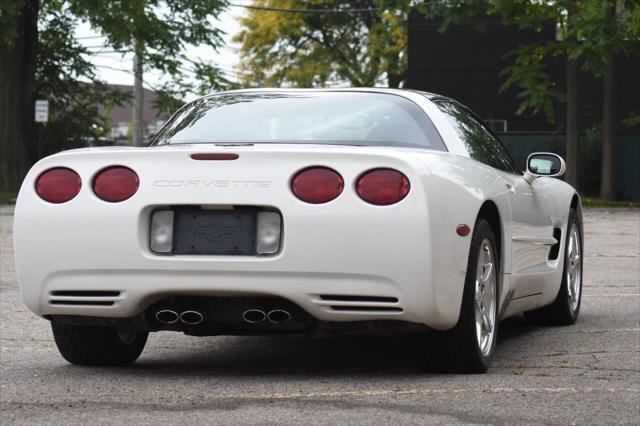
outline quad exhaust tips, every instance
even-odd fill
[[[198,325],[204,321],[204,316],[200,311],[194,310],[186,310],[180,313],[170,309],[163,309],[157,311],[155,315],[156,320],[163,324],[174,324],[179,321],[184,324],[191,325]],[[260,309],[250,309],[243,312],[242,317],[245,322],[253,324],[260,323],[267,321],[274,324],[280,324],[289,321],[292,317],[288,311],[280,309],[276,309],[266,312]]]
[[[243,312],[243,317],[244,321],[252,324],[264,322],[266,319],[270,322],[275,324],[279,324],[287,321],[291,319],[291,314],[287,311],[279,309],[272,310],[267,313],[259,309],[251,309]]]
[[[180,314],[174,310],[168,309],[163,309],[156,312],[155,316],[157,320],[161,323],[166,324],[175,324],[179,319],[182,323],[190,325],[195,325],[199,324],[203,322],[204,318],[203,314],[199,312],[194,310],[190,310],[184,311]]]
[[[203,315],[199,312],[194,310],[188,310],[181,313],[180,318],[181,322],[185,324],[192,325],[196,325],[201,323],[204,319]]]
[[[156,312],[155,316],[158,321],[164,324],[172,324],[176,323],[179,319],[179,314],[176,312],[172,310],[167,309],[163,309]]]
[[[276,310],[271,310],[267,315],[268,320],[272,323],[278,324],[281,323],[285,322],[291,319],[291,314],[287,311],[278,309]]]
[[[252,323],[259,323],[264,321],[267,317],[266,313],[264,311],[257,309],[252,309],[245,311],[243,314],[243,318],[245,322]]]

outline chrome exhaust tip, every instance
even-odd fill
[[[287,321],[291,319],[291,315],[288,311],[284,310],[276,309],[278,310],[271,310],[267,315],[268,320],[272,323],[279,324]]]
[[[246,311],[242,314],[244,321],[250,323],[259,323],[264,321],[267,317],[266,313],[264,311],[257,309],[251,309]]]
[[[155,317],[158,321],[164,324],[172,324],[177,322],[179,318],[179,317],[178,313],[172,310],[167,309],[163,309],[156,312]]]
[[[195,325],[199,324],[203,322],[204,318],[203,314],[197,311],[193,310],[183,311],[180,315],[180,319],[182,323],[190,325]]]

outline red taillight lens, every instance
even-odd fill
[[[377,169],[368,172],[362,175],[357,182],[357,193],[366,202],[377,205],[389,205],[394,204],[402,200],[409,193],[410,185],[408,178],[398,171],[391,169]]]
[[[301,171],[294,177],[291,183],[292,192],[301,200],[309,203],[318,204],[328,202],[338,197],[341,193],[344,187],[344,180],[337,172],[329,168],[323,167],[312,167]]]
[[[93,181],[93,190],[96,195],[103,200],[110,202],[121,202],[131,197],[137,192],[139,185],[139,179],[136,173],[132,170],[126,167],[120,166],[113,166],[100,171],[95,177]]]
[[[42,199],[49,202],[58,204],[67,202],[74,198],[79,193],[81,186],[81,178],[76,172],[68,168],[57,167],[47,170],[39,176],[36,182],[36,192]]]

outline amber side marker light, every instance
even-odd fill
[[[227,153],[200,153],[196,154],[191,154],[191,158],[195,160],[215,160],[213,161],[235,160],[239,158],[239,154]]]

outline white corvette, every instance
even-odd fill
[[[538,153],[530,155],[525,173],[519,172],[503,145],[468,109],[451,99],[423,92],[388,89],[297,90],[293,89],[256,89],[213,94],[187,104],[172,117],[147,148],[115,147],[71,150],[42,159],[29,172],[20,190],[15,213],[15,253],[18,277],[25,303],[33,312],[50,320],[57,345],[63,357],[74,364],[119,365],[133,362],[141,353],[149,331],[173,330],[195,335],[390,333],[432,334],[423,356],[432,369],[462,372],[484,372],[494,356],[499,320],[523,312],[530,320],[555,324],[574,324],[580,310],[583,242],[580,198],[573,188],[558,178],[566,166],[556,154]]]

